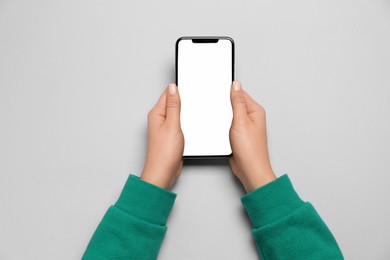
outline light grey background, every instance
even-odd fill
[[[184,35],[229,35],[236,41],[236,78],[243,82],[244,88],[267,109],[271,159],[276,174],[288,173],[301,197],[313,203],[334,234],[347,259],[390,259],[390,171],[390,2],[382,0],[318,1],[209,1],[124,1],[79,0],[63,1],[44,0],[26,1],[0,0],[0,259],[80,259],[92,234],[109,206],[115,202],[129,173],[140,174],[143,168],[146,140],[146,115],[168,83],[174,80],[174,45],[177,38]],[[178,196],[168,223],[168,231],[158,259],[258,259],[251,233],[251,227],[239,200],[244,191],[233,177],[226,162],[215,162],[186,165],[174,190]]]

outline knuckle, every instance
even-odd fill
[[[233,97],[233,101],[236,103],[244,103],[246,102],[244,96],[242,95],[237,95]]]
[[[178,133],[180,133],[181,130],[180,127],[179,127],[175,124],[169,124],[166,129],[168,131],[166,132],[175,137],[176,137]]]
[[[266,120],[266,112],[264,108],[262,107],[261,106],[258,110],[258,114],[260,119],[262,120]]]
[[[180,100],[175,98],[171,98],[167,100],[167,108],[175,108],[179,106],[180,104]]]
[[[149,121],[153,115],[153,110],[150,110],[147,115],[147,120]]]
[[[265,108],[263,106],[259,105],[259,111],[261,114],[265,116],[266,112]]]
[[[244,129],[248,127],[249,125],[249,120],[247,118],[234,115],[233,116],[232,125],[233,125],[240,128]]]

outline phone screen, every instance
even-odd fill
[[[196,38],[184,37],[177,40],[176,51],[176,73],[178,87],[181,99],[181,126],[185,139],[184,156],[226,156],[231,154],[231,149],[229,141],[229,131],[232,120],[232,110],[230,100],[230,88],[233,80],[234,45],[232,40],[228,37],[204,38]]]

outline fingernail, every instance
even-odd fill
[[[233,84],[233,90],[236,91],[241,91],[242,88],[240,83],[236,81],[234,81]]]
[[[171,95],[175,95],[176,93],[176,85],[171,83],[170,85],[169,83],[169,94]]]

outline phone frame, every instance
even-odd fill
[[[211,43],[216,40],[228,40],[231,42],[232,46],[232,82],[234,81],[235,63],[235,46],[234,41],[231,37],[225,36],[184,36],[179,38],[178,38],[175,45],[175,81],[177,86],[179,87],[178,78],[178,52],[179,42],[183,40],[194,40],[201,44],[204,43]],[[183,156],[184,159],[206,159],[221,158],[225,158],[229,157],[234,153],[231,153],[227,155],[191,155]]]

